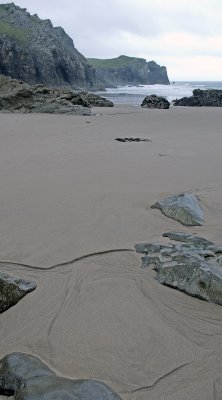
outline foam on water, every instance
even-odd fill
[[[206,82],[192,81],[180,81],[174,82],[169,85],[164,85],[156,84],[156,85],[120,86],[116,88],[108,88],[103,92],[97,92],[102,96],[107,98],[115,104],[128,104],[137,106],[141,106],[140,105],[145,96],[153,94],[167,98],[167,100],[171,102],[176,99],[187,96],[188,97],[192,95],[193,90],[198,88],[203,89],[208,89],[212,88],[217,89],[222,89],[222,82],[204,81]]]

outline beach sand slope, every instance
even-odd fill
[[[0,145],[0,254],[2,272],[37,282],[37,289],[0,316],[0,356],[16,351],[37,355],[61,376],[96,379],[107,384],[125,400],[220,400],[222,371],[222,306],[205,302],[159,284],[152,271],[140,269],[140,255],[135,253],[134,244],[142,242],[169,241],[161,235],[167,231],[174,230],[195,233],[218,244],[222,244],[221,123],[221,109],[172,107],[168,110],[146,110],[135,107],[117,106],[113,109],[95,109],[92,117],[66,116],[1,114]],[[185,227],[150,207],[156,200],[188,190],[198,196],[205,215],[205,225],[196,227]],[[115,141],[115,137],[148,137],[152,142],[122,143]]]

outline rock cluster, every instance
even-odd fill
[[[14,395],[16,400],[37,400],[41,399],[48,400],[64,400],[68,399],[73,400],[121,400],[121,398],[110,388],[106,385],[95,380],[85,379],[74,380],[58,377],[49,367],[36,357],[22,353],[12,353],[5,356],[0,362],[0,394],[7,395],[7,393]]]
[[[196,196],[191,193],[187,192],[188,193],[181,193],[181,194],[165,198],[161,201],[156,202],[151,208],[155,209],[161,209],[162,213],[169,217],[179,221],[184,225],[189,226],[195,226],[202,225],[204,221],[204,216],[203,211]]]
[[[0,272],[0,313],[4,312],[8,309],[13,306],[17,303],[25,296],[36,288],[36,283],[15,277],[13,277],[4,273]]]
[[[114,103],[107,99],[96,94],[83,91],[82,92],[78,92],[77,91],[76,96],[78,95],[85,103],[86,104],[88,104],[88,106],[97,107],[114,107]]]
[[[3,75],[0,75],[0,110],[3,111],[29,113],[53,113],[66,114],[89,115],[91,114],[90,106],[113,106],[113,103],[108,100],[97,95],[84,92],[76,92],[68,88],[50,88],[43,85],[36,85],[32,86],[22,81],[15,80]]]
[[[0,73],[22,80],[30,84],[45,84],[52,87],[67,86],[71,86],[76,89],[84,88],[88,89],[96,87],[96,83],[95,70],[79,52],[74,46],[73,41],[65,32],[62,27],[54,27],[49,19],[45,20],[41,20],[36,14],[32,16],[23,8],[18,7],[12,2],[7,4],[0,4]]]
[[[135,246],[136,251],[145,255],[142,259],[142,268],[151,267],[157,272],[157,279],[160,283],[177,289],[190,295],[204,300],[222,305],[222,246],[218,246],[212,242],[201,237],[181,232],[166,232],[163,236],[175,241],[184,242],[181,244],[177,243],[175,244],[169,243],[168,245],[155,243],[139,244]]]
[[[218,90],[214,89],[207,90],[195,89],[192,96],[188,97],[184,97],[180,99],[175,100],[174,102],[174,106],[194,106],[198,107],[202,106],[213,107],[222,107],[222,90]]]
[[[142,102],[141,107],[144,108],[152,108],[165,109],[169,109],[170,105],[170,104],[167,99],[163,98],[165,97],[158,96],[154,94],[152,95],[146,96]]]

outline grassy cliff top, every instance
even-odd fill
[[[107,59],[87,58],[88,61],[93,67],[98,68],[106,69],[113,68],[122,68],[126,67],[133,62],[139,61],[138,62],[140,63],[145,61],[145,59],[133,57],[125,56],[126,55],[122,55],[118,57],[117,58]]]
[[[21,29],[16,27],[11,24],[4,21],[0,21],[0,36],[5,35],[9,37],[18,41],[25,41],[26,39],[26,33],[27,33],[25,29]]]

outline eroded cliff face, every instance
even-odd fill
[[[109,86],[125,85],[129,84],[133,85],[142,84],[170,84],[167,73],[166,67],[158,65],[155,61],[151,61],[147,62],[145,59],[125,56],[121,56],[114,59],[101,60],[103,59],[88,59],[88,60],[96,70],[96,76],[97,80],[102,84],[100,85]]]
[[[51,20],[41,20],[36,14],[32,16],[23,8],[18,7],[13,3],[8,4],[0,4],[0,73],[11,76],[13,78],[20,79],[30,84],[35,84],[42,83],[51,86],[71,86],[74,88],[93,88],[96,84],[95,70],[87,61],[81,53],[75,48],[72,40],[61,27],[53,27]]]

